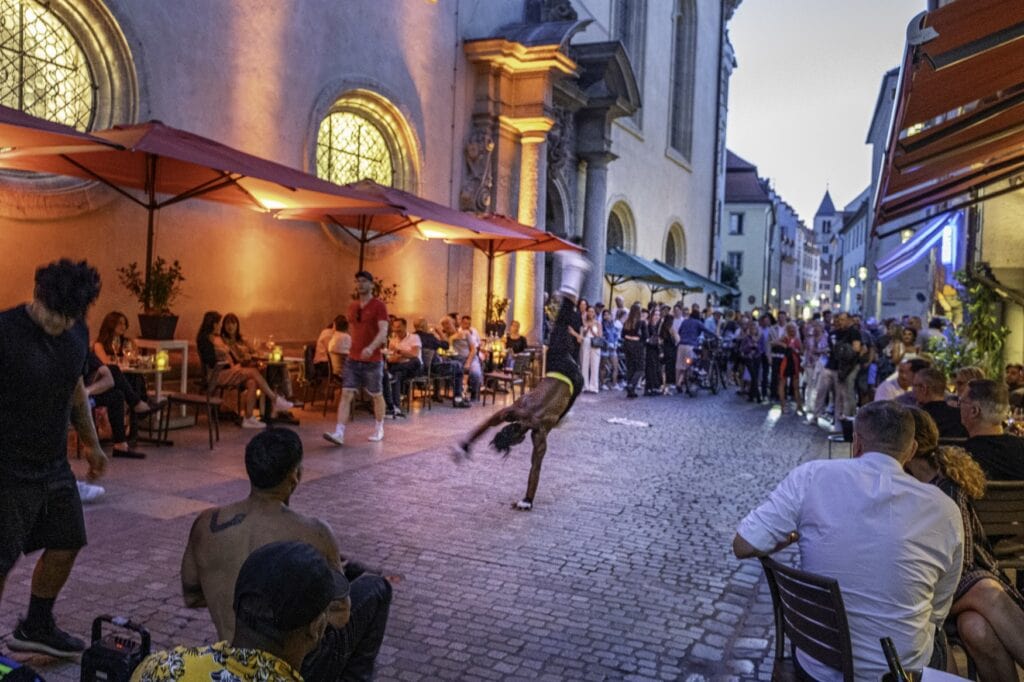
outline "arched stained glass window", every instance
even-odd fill
[[[96,85],[85,53],[67,26],[45,5],[33,0],[0,0],[0,103],[35,116],[83,130],[89,129],[92,124],[95,108]]]
[[[381,185],[390,186],[394,184],[394,164],[391,150],[384,135],[372,122],[357,114],[346,111],[332,112],[321,122],[318,134],[316,161],[318,176],[337,184],[346,184],[369,178]]]
[[[609,215],[607,230],[606,243],[607,250],[618,249],[625,250],[625,232],[619,216],[614,212]]]
[[[685,234],[679,223],[673,223],[668,230],[666,237],[664,257],[664,262],[673,267],[685,267],[686,261],[686,247]]]

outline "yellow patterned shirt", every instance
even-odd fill
[[[170,651],[160,652],[147,657],[134,672],[131,682],[303,682],[302,676],[285,661],[264,651],[231,647],[225,640],[209,646],[199,647],[178,647]]]

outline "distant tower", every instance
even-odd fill
[[[814,221],[813,228],[818,245],[827,244],[831,239],[834,231],[840,227],[836,214],[836,210],[829,192],[827,189],[823,198],[814,216]]]

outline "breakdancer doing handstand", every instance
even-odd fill
[[[576,303],[584,275],[590,268],[589,261],[574,253],[562,253],[561,258],[562,277],[559,292],[562,297],[561,305],[550,335],[545,378],[530,392],[522,396],[510,406],[498,411],[478,426],[458,446],[458,456],[468,457],[472,444],[488,430],[504,422],[509,423],[496,433],[490,445],[507,457],[511,448],[524,440],[527,432],[531,433],[533,449],[531,466],[526,493],[523,499],[512,506],[525,512],[531,509],[539,480],[541,465],[547,449],[547,436],[550,430],[557,426],[573,404],[585,383],[573,354],[573,347],[568,330],[569,324],[576,313]]]

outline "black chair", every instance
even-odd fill
[[[158,430],[160,439],[166,441],[168,436],[170,416],[173,407],[177,406],[192,407],[196,408],[194,423],[198,424],[199,411],[205,407],[207,418],[209,434],[209,448],[213,450],[215,440],[219,442],[219,411],[223,402],[223,398],[213,395],[217,388],[215,380],[217,369],[206,371],[200,393],[165,393],[167,405],[160,415],[160,424]]]
[[[837,581],[783,565],[767,557],[760,557],[772,596],[776,632],[775,641],[775,656],[772,680],[802,680],[811,679],[796,660],[795,652],[797,648],[818,661],[841,672],[845,681],[850,682],[854,680],[852,648],[845,608]],[[790,639],[790,655],[786,656],[785,637]]]
[[[423,373],[411,378],[407,381],[405,394],[407,410],[410,412],[417,388],[421,389],[421,396],[424,400],[428,410],[432,409],[433,394],[437,388],[436,378],[432,374],[433,362],[435,351],[430,349],[422,349],[422,355]]]
[[[316,349],[315,345],[308,344],[303,347],[303,371],[304,395],[304,402],[311,406],[315,406],[315,402],[321,388],[328,378],[318,374],[314,361]]]
[[[483,404],[486,404],[486,395],[491,394],[493,404],[499,386],[509,391],[514,402],[515,399],[515,386],[521,386],[521,395],[526,393],[527,379],[531,370],[533,355],[527,351],[514,356],[512,367],[506,371],[489,372],[484,374],[484,385],[488,390],[482,393]]]
[[[974,508],[985,532],[993,546],[994,555],[1002,569],[1012,569],[1017,574],[1015,578],[1018,589],[1024,588],[1024,481],[990,481],[987,485],[984,497],[974,501]]]

